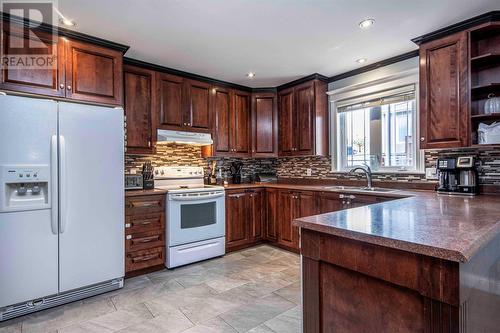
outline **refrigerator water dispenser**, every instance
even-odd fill
[[[0,211],[18,211],[44,209],[50,208],[49,189],[50,169],[48,165],[10,165],[6,166],[1,166],[0,182],[2,189],[0,193]]]

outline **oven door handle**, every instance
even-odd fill
[[[175,201],[194,201],[224,197],[225,193],[222,192],[218,193],[206,194],[202,193],[194,195],[189,195],[173,194],[170,196],[170,200]]]

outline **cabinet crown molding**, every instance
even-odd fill
[[[491,11],[474,17],[457,23],[437,30],[412,39],[412,41],[418,45],[434,40],[465,30],[469,29],[473,27],[481,24],[500,20],[500,10],[495,11]]]

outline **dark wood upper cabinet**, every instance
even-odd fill
[[[122,61],[123,55],[121,51],[60,37],[41,31],[34,33],[26,34],[21,27],[15,24],[2,24],[2,49],[3,55],[24,55],[41,56],[54,62],[49,68],[34,68],[27,69],[7,67],[3,66],[0,72],[0,89],[64,98],[103,104],[122,105],[123,101]]]
[[[154,152],[153,141],[153,120],[154,100],[153,95],[154,87],[154,71],[133,66],[124,65],[124,106],[127,123],[127,153],[149,154]]]
[[[65,53],[66,75],[66,97],[71,99],[87,101],[98,103],[122,105],[123,95],[123,91],[122,78],[123,74],[122,67],[122,52],[78,41],[63,39],[63,41],[66,45]]]
[[[159,122],[159,126],[168,129],[177,129],[184,126],[185,120],[183,105],[183,79],[180,77],[163,73],[158,73],[157,78]]]
[[[232,111],[233,125],[233,153],[240,155],[248,155],[250,152],[251,117],[250,110],[250,100],[251,96],[250,93],[239,91],[233,91],[233,106]]]
[[[210,123],[210,92],[211,88],[210,84],[192,80],[186,80],[187,109],[184,122],[187,126],[197,130],[208,130],[211,128]]]
[[[278,121],[277,98],[276,94],[272,93],[256,93],[252,95],[252,156],[257,157],[277,157],[278,153]]]
[[[65,97],[64,43],[60,43],[58,37],[47,33],[39,32],[36,36],[32,35],[25,35],[22,29],[17,26],[4,23],[2,26],[2,56],[29,55],[42,56],[53,61],[53,67],[45,69],[36,69],[36,70],[2,66],[0,73],[0,89],[52,96],[61,97]]]
[[[468,55],[467,32],[464,31],[433,41],[420,45],[420,149],[463,147],[468,146],[470,141],[469,119],[470,115],[469,104]]]
[[[294,154],[294,145],[295,141],[294,136],[294,126],[295,122],[294,117],[294,97],[293,88],[284,90],[279,93],[279,154],[285,156]]]
[[[231,94],[228,89],[216,88],[214,92],[213,102],[214,126],[214,141],[215,153],[216,155],[225,154],[229,154],[231,150],[231,141],[230,143],[231,131]]]
[[[158,77],[157,81],[158,89],[159,117],[159,128],[185,131],[208,132],[211,128],[211,88],[210,84],[164,73],[158,73]]]
[[[295,154],[305,154],[310,155],[313,150],[313,142],[314,128],[313,124],[314,118],[314,82],[310,82],[295,88],[296,106],[296,123],[294,136],[296,140],[295,147]]]
[[[251,124],[250,104],[251,94],[246,92],[216,87],[213,90],[213,122],[215,127],[213,132],[214,140],[214,145],[213,154],[217,156],[226,156],[243,157],[250,156]]]
[[[296,156],[325,155],[329,155],[328,130],[328,112],[326,90],[328,85],[324,82],[319,80],[313,80],[279,92],[279,156]]]

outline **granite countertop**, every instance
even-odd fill
[[[301,184],[279,183],[243,183],[241,184],[230,184],[223,187],[227,190],[249,189],[256,188],[268,188],[285,189],[299,191],[311,191],[328,192],[345,193],[354,194],[369,195],[385,197],[399,198],[406,197],[410,196],[412,192],[408,192],[407,190],[395,190],[392,192],[380,192],[374,191],[372,192],[341,189],[333,189],[332,186],[334,185],[305,185]]]
[[[331,213],[301,218],[294,220],[294,224],[302,228],[383,246],[458,262],[467,262],[480,249],[484,246],[496,235],[500,232],[500,196],[482,195],[474,197],[451,196],[438,194],[433,192],[406,192],[409,197]]]
[[[293,223],[302,228],[374,244],[458,262],[466,262],[495,236],[500,232],[500,195],[481,195],[474,197],[452,196],[438,194],[432,191],[398,190],[393,192],[371,193],[330,189],[329,186],[279,183],[244,183],[226,185],[225,190],[260,188],[270,188],[311,191],[336,192],[391,197],[395,200],[329,213],[296,219]],[[129,190],[125,192],[125,197],[144,195],[165,194],[165,190],[153,189],[155,190]]]

